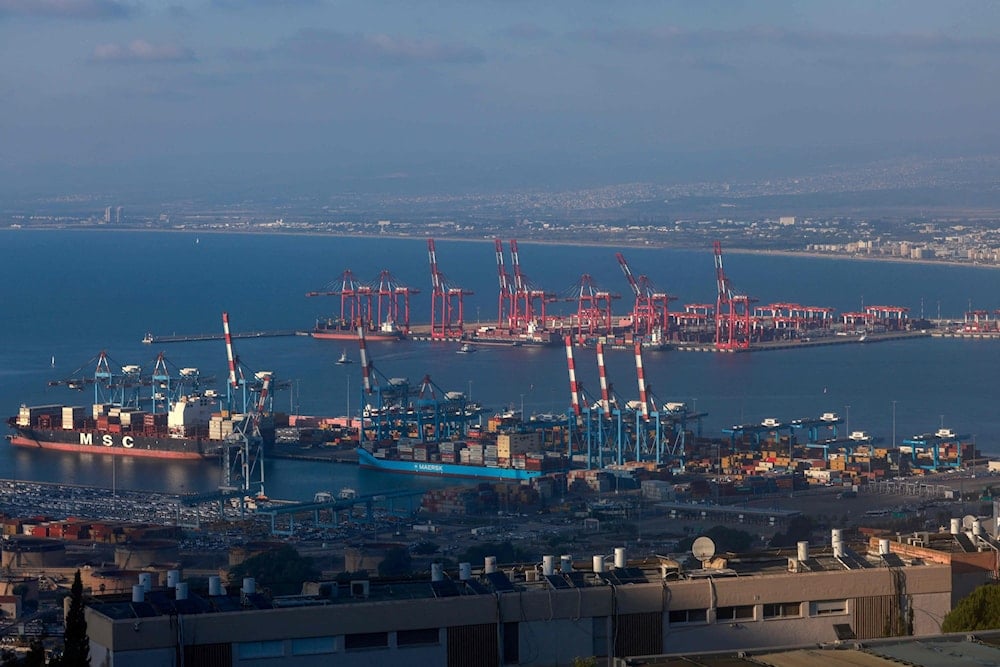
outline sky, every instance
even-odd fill
[[[384,187],[494,187],[723,178],[733,169],[792,169],[883,155],[968,155],[997,152],[1000,136],[995,127],[1000,85],[1000,4],[986,1],[908,1],[840,0],[836,2],[660,1],[387,0],[0,0],[0,175],[9,186],[56,192],[165,183],[182,192],[185,186],[247,182],[305,184],[305,190],[388,184]]]

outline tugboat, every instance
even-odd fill
[[[462,354],[469,354],[473,353],[477,351],[475,347],[468,343],[464,343],[457,351],[457,353]]]
[[[339,365],[345,365],[353,362],[348,358],[346,350],[343,350],[341,355],[335,363]]]

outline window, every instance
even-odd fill
[[[794,603],[785,603],[763,604],[763,619],[776,618],[801,617],[801,603],[796,602]]]
[[[754,607],[751,605],[741,606],[718,607],[716,611],[716,620],[720,622],[725,621],[750,620],[754,620]]]
[[[847,613],[847,604],[846,600],[834,600],[832,601],[815,601],[810,603],[810,615],[815,616],[842,614]]]
[[[593,652],[594,656],[602,657],[608,655],[608,617],[604,616],[600,617],[593,617],[592,622]]]
[[[388,646],[388,632],[372,632],[370,633],[358,633],[345,635],[345,650],[352,650],[370,648],[380,648]]]
[[[516,622],[506,622],[503,626],[503,642],[502,646],[503,654],[503,664],[519,664],[519,624]]]
[[[692,609],[688,610],[670,610],[668,620],[670,624],[697,623],[703,623],[707,622],[707,609]]]
[[[402,630],[396,632],[397,646],[406,646],[419,645],[438,644],[440,640],[438,628],[428,628],[426,629]]]
[[[292,655],[314,655],[332,653],[336,650],[335,638],[331,636],[327,637],[318,637],[300,638],[291,640],[291,651]]]
[[[279,658],[284,656],[284,648],[282,640],[273,640],[269,641],[245,642],[238,643],[238,653],[239,659],[274,658]]]

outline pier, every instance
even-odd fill
[[[224,340],[224,333],[186,334],[156,335],[148,331],[141,341],[144,344],[152,344],[217,340]],[[303,332],[296,330],[271,330],[267,331],[257,331],[237,333],[232,333],[231,338],[238,339],[291,336],[300,335],[308,336],[308,332]]]

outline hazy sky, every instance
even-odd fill
[[[657,168],[683,174],[685,165],[738,158],[748,164],[775,156],[820,161],[831,155],[938,151],[949,154],[996,151],[1000,72],[1000,3],[955,1],[715,2],[619,2],[487,0],[368,0],[0,0],[0,171],[14,183],[51,175],[51,188],[104,179],[153,179],[183,171],[205,179],[272,172],[350,174],[406,180],[426,171],[440,175],[534,173],[570,180],[578,170],[606,182],[653,180]]]

